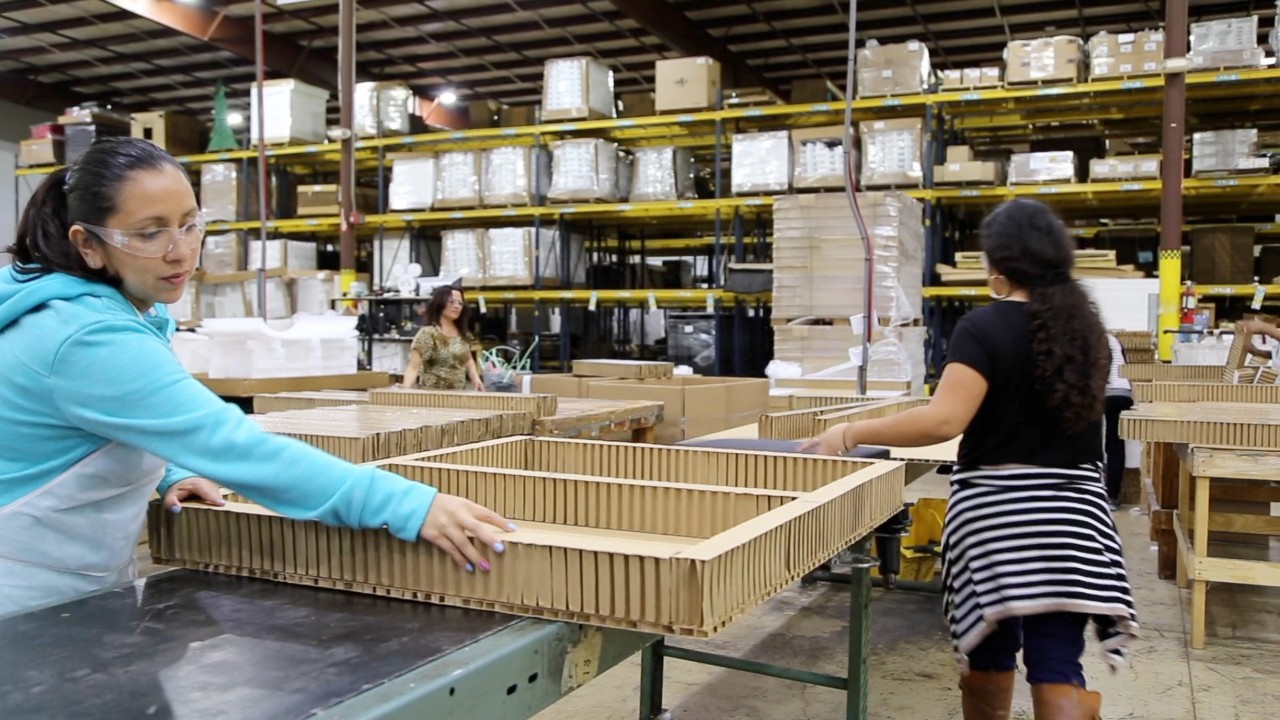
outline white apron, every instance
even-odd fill
[[[87,457],[38,490],[0,509],[0,616],[70,598],[134,579],[136,575],[134,556],[150,496],[164,476],[166,462],[143,451],[112,442]]]

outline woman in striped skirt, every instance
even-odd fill
[[[948,441],[963,433],[943,538],[945,601],[953,642],[962,664],[962,707],[965,720],[1006,719],[1010,715],[1017,654],[1022,653],[1037,720],[1098,720],[1102,696],[1087,689],[1081,663],[1087,625],[1092,621],[1104,658],[1114,667],[1123,661],[1123,646],[1138,630],[1118,533],[1108,506],[1103,466],[1103,418],[1110,356],[1104,326],[1086,293],[1071,277],[1074,247],[1061,221],[1043,203],[1017,199],[998,208],[983,222],[980,233],[993,303],[968,313],[957,325],[948,344],[947,361],[931,404],[888,418],[838,426],[810,442],[810,448],[835,456],[859,445],[922,446]]]

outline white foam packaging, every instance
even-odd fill
[[[268,323],[259,318],[205,320],[199,331],[200,335],[209,339],[207,373],[211,379],[247,379],[351,374],[357,372],[359,341],[356,329],[357,317],[338,315],[313,316],[297,315],[290,320]],[[186,361],[198,365],[204,361],[197,357],[188,357]],[[199,355],[199,350],[192,350],[189,355]]]
[[[429,210],[434,206],[438,180],[438,162],[436,153],[394,153],[389,156],[392,164],[388,195],[388,209],[392,211]]]

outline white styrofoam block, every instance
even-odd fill
[[[328,91],[296,80],[286,79],[268,81],[263,85],[262,96],[266,144],[284,144],[292,141],[309,142],[322,142],[326,141]],[[258,100],[257,83],[250,87],[250,130],[251,144],[256,146],[259,140],[258,123],[253,119],[258,117]]]
[[[438,159],[433,154],[409,157],[397,157],[392,159],[392,176],[388,193],[388,208],[392,211],[417,210],[430,210],[434,203],[437,186]]]
[[[1080,281],[1094,301],[1102,317],[1105,327],[1111,330],[1128,330],[1149,331],[1148,297],[1159,292],[1159,279],[1085,279]]]

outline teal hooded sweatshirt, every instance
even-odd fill
[[[175,326],[162,305],[143,315],[114,287],[64,274],[21,275],[12,266],[0,268],[0,509],[33,493],[111,441],[133,447],[169,462],[160,491],[189,476],[207,477],[283,515],[360,529],[384,528],[405,541],[416,541],[437,490],[373,467],[353,465],[295,440],[267,433],[235,407],[221,400],[184,370],[169,346]]]

